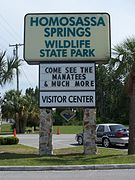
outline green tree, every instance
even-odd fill
[[[18,133],[24,133],[25,131],[26,125],[37,127],[35,126],[39,125],[39,111],[37,98],[38,92],[37,87],[34,92],[33,89],[30,88],[26,90],[26,94],[24,95],[21,94],[21,91],[19,91],[11,90],[5,93],[4,98],[4,103],[2,107],[3,117],[6,118],[11,118],[15,120],[15,125]]]
[[[128,124],[128,98],[124,89],[124,86],[122,82],[114,76],[115,72],[113,69],[111,71],[108,65],[98,65],[96,69],[96,97],[97,117],[97,123],[110,122],[114,122]]]
[[[36,126],[39,126],[39,113],[38,98],[39,90],[36,86],[35,90],[32,88],[30,88],[26,89],[25,96],[27,100],[29,105],[28,106],[28,111],[29,113],[28,112],[27,126],[28,126],[32,127],[33,125],[35,130]]]
[[[13,79],[15,74],[14,69],[16,69],[21,65],[20,60],[15,60],[12,58],[7,58],[5,57],[6,53],[6,51],[2,52],[0,54],[0,86],[3,86],[7,83],[11,82]]]
[[[27,122],[28,113],[27,110],[28,103],[25,97],[26,96],[21,95],[21,90],[20,92],[13,90],[9,90],[11,91],[6,92],[4,96],[4,103],[2,107],[3,117],[6,118],[11,118],[15,120],[15,124],[17,131],[17,132],[22,133],[24,133],[26,124]]]
[[[135,37],[129,37],[121,43],[115,46],[114,48],[115,58],[110,61],[110,67],[111,65],[114,69],[115,67],[115,73],[116,77],[120,77],[118,78],[126,85],[130,99],[130,105],[129,130],[129,141],[128,154],[135,154]]]

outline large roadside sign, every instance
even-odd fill
[[[30,64],[36,64],[43,63],[46,61],[54,62],[59,61],[57,62],[64,61],[81,61],[79,62],[86,61],[93,61],[99,63],[107,62],[110,57],[110,18],[109,14],[105,13],[47,13],[43,14],[26,14],[24,21],[24,59]]]
[[[41,63],[40,65],[39,74],[40,100],[39,98],[40,106],[41,107],[95,107],[95,63],[47,63],[43,64]]]

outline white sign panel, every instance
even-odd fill
[[[72,60],[79,61],[91,61],[102,62],[107,61],[110,57],[110,48],[111,50],[110,43],[110,18],[109,14],[105,13],[47,13],[45,14],[26,14],[24,20],[24,59],[30,64],[38,64],[39,62],[50,61],[54,62],[55,61],[74,61]]]
[[[51,63],[47,63],[45,64],[40,64],[40,91],[47,91],[67,90],[83,90],[81,91],[88,90],[95,90],[95,63],[57,63],[49,64]]]
[[[77,91],[69,92],[62,92],[58,91],[60,92],[40,92],[40,107],[95,107],[95,91],[85,91],[81,92]]]

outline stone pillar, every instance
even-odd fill
[[[52,117],[52,111],[51,109],[47,109],[43,108],[45,109],[40,109],[40,120],[39,135],[39,155],[52,155],[53,153],[52,138],[52,124],[53,126]]]
[[[85,109],[84,110],[84,116],[83,120],[84,124],[84,136],[83,140],[84,148],[84,154],[89,154],[93,155],[97,153],[96,142],[96,109],[91,109],[87,108]]]

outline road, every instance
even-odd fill
[[[135,176],[135,170],[128,169],[122,170],[123,169],[119,170],[99,170],[75,171],[24,171],[0,171],[0,179],[5,180],[27,180],[48,180],[67,180],[71,179],[72,180],[81,180],[83,179],[88,180],[92,179],[97,180],[105,180],[107,179],[112,180],[116,179],[121,180],[125,180],[129,179],[130,180],[134,180]]]
[[[74,147],[77,143],[75,139],[75,134],[61,134],[59,135],[53,135],[53,149],[56,149],[70,147]],[[37,134],[18,134],[17,136],[19,139],[19,143],[22,144],[33,147],[39,148],[39,135]]]
[[[77,141],[75,139],[75,134],[62,134],[58,135],[54,134],[53,137],[53,149],[58,149],[62,148],[75,147],[77,145]],[[39,148],[39,135],[37,134],[17,134],[17,136],[19,139],[19,143],[22,144],[33,147],[38,148]],[[122,146],[114,146],[113,148],[120,150],[120,149],[126,151],[127,151],[127,148],[126,148]],[[101,147],[103,146],[99,145],[97,146]]]

